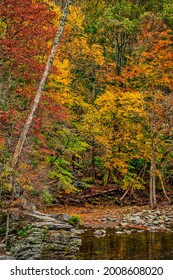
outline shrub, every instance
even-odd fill
[[[73,215],[69,218],[68,223],[72,225],[77,225],[81,224],[82,220],[81,220],[80,216],[76,215]]]

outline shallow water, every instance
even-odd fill
[[[93,235],[95,229],[86,229],[84,233],[81,234],[82,244],[78,253],[77,258],[79,260],[96,260],[100,259],[108,260],[112,260],[116,259],[121,260],[146,260],[173,260],[173,232],[140,232],[134,231],[130,234],[117,234],[115,229],[106,229],[106,235],[102,237],[97,237]]]

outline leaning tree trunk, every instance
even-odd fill
[[[54,42],[51,52],[51,53],[48,59],[42,78],[40,82],[39,87],[35,96],[31,110],[21,133],[12,159],[11,168],[14,170],[19,160],[20,155],[25,141],[31,124],[36,110],[40,100],[45,84],[55,57],[56,53],[62,34],[66,19],[69,11],[69,7],[73,0],[72,0],[67,1],[67,2],[62,15]]]
[[[150,206],[152,209],[156,207],[157,206],[156,193],[156,186],[155,182],[156,176],[156,167],[154,151],[152,151],[151,165],[150,170]]]
[[[12,194],[9,203],[7,211],[7,220],[5,241],[7,246],[8,233],[9,231],[9,226],[10,206],[11,202],[13,201],[15,189],[15,172],[21,153],[22,149],[28,133],[30,127],[36,110],[38,106],[46,81],[50,71],[50,69],[53,63],[56,53],[62,34],[66,20],[69,11],[69,7],[73,0],[68,0],[63,11],[55,38],[50,55],[49,57],[41,80],[36,94],[29,114],[22,131],[19,137],[18,143],[17,143],[14,154],[12,158],[11,165],[12,172],[11,187]]]

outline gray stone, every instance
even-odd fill
[[[71,229],[72,227],[72,226],[66,223],[57,223],[57,222],[55,223],[47,221],[43,222],[41,222],[33,223],[31,224],[39,228],[43,228],[52,230],[61,229]]]
[[[70,218],[70,216],[64,213],[61,214],[53,215],[54,218],[60,221],[68,222]]]
[[[9,249],[13,258],[19,260],[31,260],[62,259],[75,259],[75,256],[81,244],[81,240],[80,237],[81,231],[76,228],[74,228],[65,221],[68,215],[63,214],[63,220],[58,220],[51,216],[40,212],[36,211],[38,213],[29,213],[25,211],[25,219],[26,224],[31,224],[31,229],[27,231],[25,236],[19,238],[14,235],[9,237]]]
[[[119,226],[115,226],[115,229],[119,229],[120,227]]]
[[[56,219],[50,216],[43,213],[37,211],[34,213],[28,211],[24,211],[23,213],[24,219],[31,221],[44,221],[55,222],[56,224],[57,220]]]
[[[94,235],[98,235],[101,236],[106,235],[106,230],[104,229],[99,229],[95,231],[94,230]]]
[[[15,260],[15,258],[11,256],[5,255],[0,255],[0,260]]]
[[[158,218],[154,215],[148,215],[147,218],[151,220],[155,220],[153,219]]]
[[[134,216],[141,216],[142,213],[141,212],[137,212],[132,215]]]
[[[153,220],[151,219],[149,219],[145,222],[148,224],[152,224]]]
[[[125,227],[129,224],[125,222],[121,222],[120,225],[121,227]]]
[[[159,230],[164,231],[166,230],[166,227],[164,225],[160,225],[159,228]]]
[[[126,230],[125,233],[127,234],[131,234],[131,231],[130,230]]]
[[[75,234],[79,234],[79,235],[85,232],[84,229],[79,229],[73,228],[69,231]]]
[[[140,216],[137,216],[133,217],[133,220],[131,220],[137,224],[140,224],[141,218]]]
[[[165,220],[166,218],[166,216],[165,215],[161,215],[160,218],[161,219]]]

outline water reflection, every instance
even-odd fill
[[[93,234],[95,229],[89,229],[81,235],[82,240],[82,244],[80,250],[78,254],[77,259],[90,260],[104,259],[111,260],[115,259],[124,260],[146,259],[150,260],[163,259],[161,260],[168,259],[173,260],[173,232],[136,232],[136,231],[129,234],[124,233],[120,235],[116,234],[115,229],[107,229],[106,236],[97,238]]]

